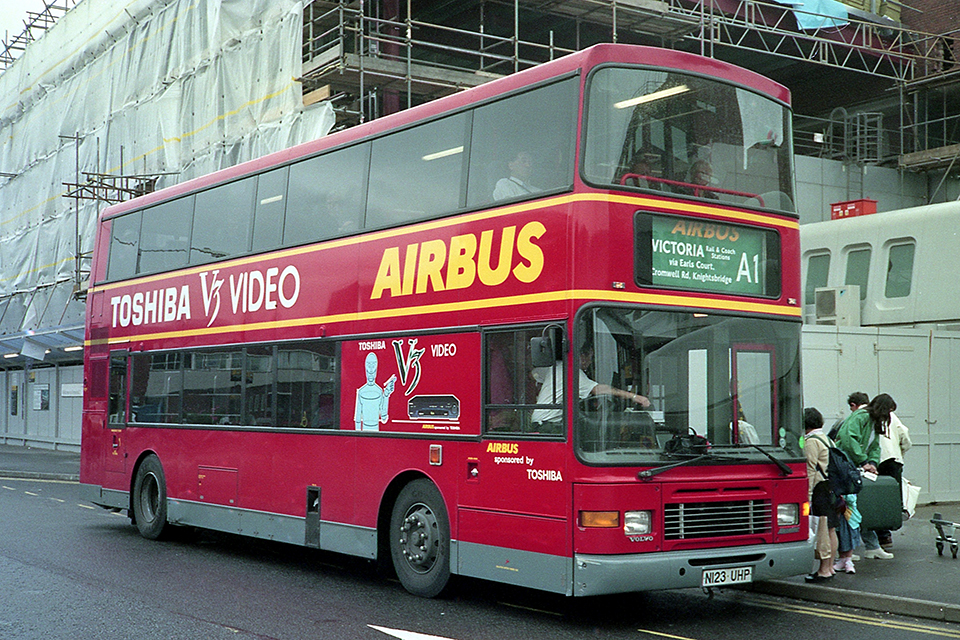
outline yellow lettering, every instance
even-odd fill
[[[478,261],[477,264],[480,281],[486,286],[494,286],[502,284],[509,275],[512,264],[513,246],[516,230],[516,226],[510,226],[503,229],[502,234],[499,253],[496,267],[491,268],[492,246],[494,230],[488,230],[481,233]]]
[[[739,233],[735,228],[731,228],[729,238],[731,242],[733,242],[737,241],[739,237]]]
[[[403,272],[402,285],[402,295],[409,295],[413,293],[415,277],[415,269],[419,244],[415,243],[407,246]]]
[[[399,251],[399,247],[390,247],[384,251],[378,271],[371,296],[371,299],[379,299],[384,291],[388,291],[393,298],[401,294]]]
[[[546,232],[545,226],[537,220],[527,224],[521,229],[517,239],[517,250],[521,257],[527,261],[528,265],[518,264],[513,270],[514,276],[522,282],[530,283],[536,280],[542,272],[544,265],[544,256],[541,248],[532,241],[538,239]]]
[[[498,453],[511,454],[515,455],[519,453],[519,445],[516,443],[510,443],[490,442],[487,446],[486,453]]]
[[[477,240],[475,235],[471,234],[455,236],[451,239],[447,271],[446,286],[447,290],[466,288],[472,285],[476,276],[476,265],[474,261],[477,249]]]
[[[706,239],[712,239],[716,232],[716,225],[712,224],[707,224],[705,228],[705,232],[703,236]]]
[[[682,235],[686,235],[686,227],[684,221],[678,220],[675,225],[671,232],[671,236],[673,234],[679,233]]]
[[[433,290],[437,292],[445,290],[441,272],[446,259],[446,246],[443,240],[432,240],[422,243],[418,265],[416,287],[415,291],[418,294],[427,292],[428,283],[432,285]]]

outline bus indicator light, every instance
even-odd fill
[[[440,466],[442,463],[442,445],[438,444],[431,444],[429,448],[429,464],[433,466]]]
[[[616,528],[620,526],[619,512],[615,511],[580,511],[580,526],[584,528]]]

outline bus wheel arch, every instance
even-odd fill
[[[449,515],[441,493],[432,480],[425,476],[415,473],[398,477],[388,488],[381,508],[378,547],[379,555],[385,561],[389,558],[393,569],[404,588],[415,595],[431,598],[440,595],[448,585],[451,574],[450,559],[451,540]]]
[[[169,529],[167,518],[167,488],[163,467],[158,456],[151,452],[147,452],[138,460],[135,471],[132,476],[132,482],[130,498],[130,512],[131,520],[143,537],[152,540],[161,539]]]

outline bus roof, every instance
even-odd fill
[[[761,93],[786,105],[790,105],[789,89],[755,72],[718,60],[684,52],[655,47],[606,43],[595,45],[589,48],[433,101],[392,114],[202,176],[105,208],[100,218],[108,218],[220,183],[246,176],[336,147],[357,142],[391,130],[396,130],[450,112],[584,69],[588,70],[603,64],[648,65],[661,68],[681,70],[734,83]]]

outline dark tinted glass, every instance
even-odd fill
[[[282,243],[284,214],[286,203],[286,193],[288,170],[287,166],[260,175],[258,181],[255,208],[252,245],[252,251],[262,251],[278,247]]]
[[[191,243],[190,264],[200,264],[246,253],[249,247],[256,179],[253,177],[228,184],[197,194]]]
[[[138,273],[150,273],[176,269],[186,265],[189,247],[193,211],[194,197],[188,197],[167,202],[144,210],[140,236],[140,252]]]
[[[358,145],[306,160],[291,166],[283,236],[283,243],[287,246],[354,233],[360,229],[363,209],[364,182],[367,166],[367,145]]]
[[[474,116],[470,161],[468,206],[476,206],[494,201],[527,197],[541,191],[555,190],[573,184],[573,155],[576,131],[579,79],[571,78],[560,82],[501,100],[477,109]]]
[[[460,114],[387,136],[373,142],[367,210],[366,228],[386,227],[453,212],[460,208],[464,169],[467,115]]]
[[[111,222],[111,239],[109,252],[108,273],[108,280],[117,280],[131,277],[135,275],[137,271],[138,248],[141,220],[141,211],[116,218]]]

